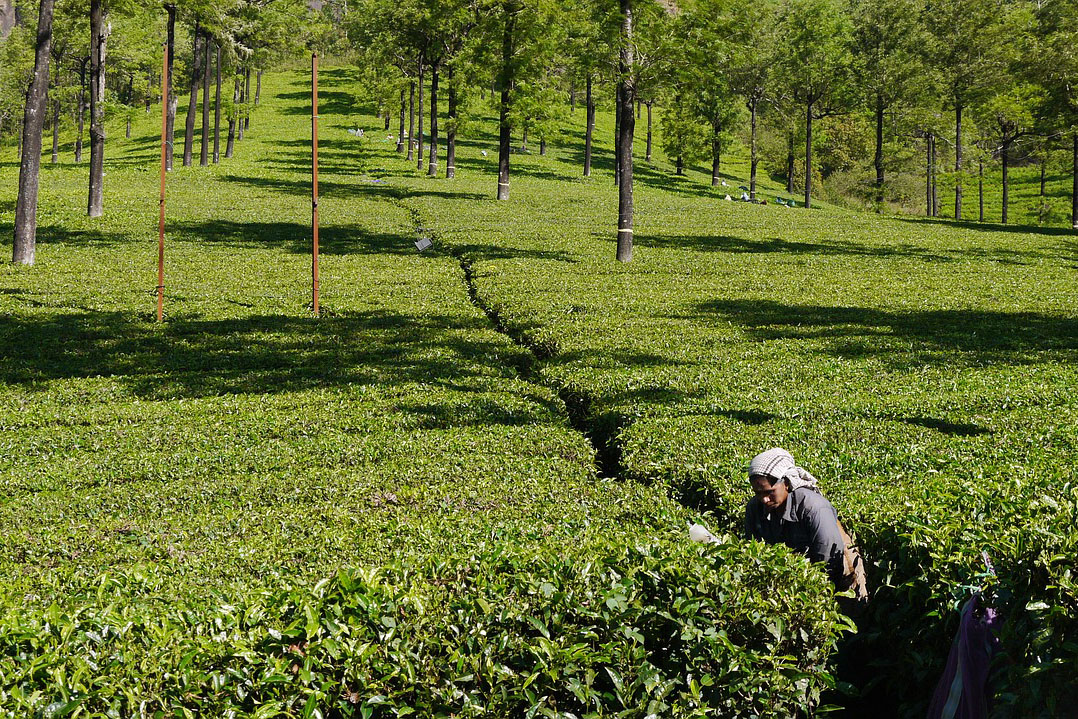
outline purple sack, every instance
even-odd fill
[[[938,683],[927,715],[928,719],[988,719],[991,694],[988,682],[992,659],[997,652],[999,643],[993,631],[1000,624],[997,612],[993,609],[984,607],[980,593],[973,595],[962,608],[958,632],[952,645],[945,670]]]

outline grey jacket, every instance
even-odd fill
[[[754,497],[747,503],[745,521],[746,536],[773,544],[782,543],[794,550],[804,554],[812,561],[825,563],[829,576],[833,582],[838,582],[843,576],[843,555],[845,544],[839,530],[836,511],[831,503],[820,493],[810,488],[800,488],[789,493],[788,497],[780,513],[773,513]]]

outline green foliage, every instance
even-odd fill
[[[81,716],[330,716],[353,717],[450,716],[703,716],[715,711],[794,714],[818,705],[821,690],[833,683],[825,669],[837,635],[847,624],[835,611],[828,584],[798,558],[739,543],[693,547],[677,536],[672,541],[599,552],[586,561],[490,546],[466,557],[389,562],[376,569],[343,571],[312,588],[281,589],[213,607],[173,607],[163,611],[128,601],[139,577],[102,576],[93,602],[66,611],[53,604],[38,618],[11,611],[0,619],[0,716],[63,715],[77,710]]]

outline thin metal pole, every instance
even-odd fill
[[[313,309],[314,315],[319,316],[319,231],[318,208],[318,56],[315,52],[312,57],[312,199],[313,248],[312,259],[312,277]]]
[[[168,65],[169,55],[167,42],[164,46],[164,54],[162,78],[162,121],[159,222],[158,269],[157,302],[157,322],[163,322],[164,280],[165,224],[166,173],[167,161],[166,149],[170,140],[167,136],[168,116]]]

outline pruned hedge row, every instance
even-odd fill
[[[161,717],[470,717],[671,717],[791,715],[817,707],[821,691],[832,685],[828,658],[848,622],[838,614],[827,581],[803,560],[783,550],[738,542],[701,546],[674,535],[649,545],[597,553],[590,562],[496,546],[459,559],[402,559],[378,568],[344,571],[311,587],[256,594],[240,602],[210,607],[160,608],[110,600],[131,594],[123,579],[103,579],[95,596],[75,608],[52,607],[42,613],[9,606],[0,621],[0,716]]]

